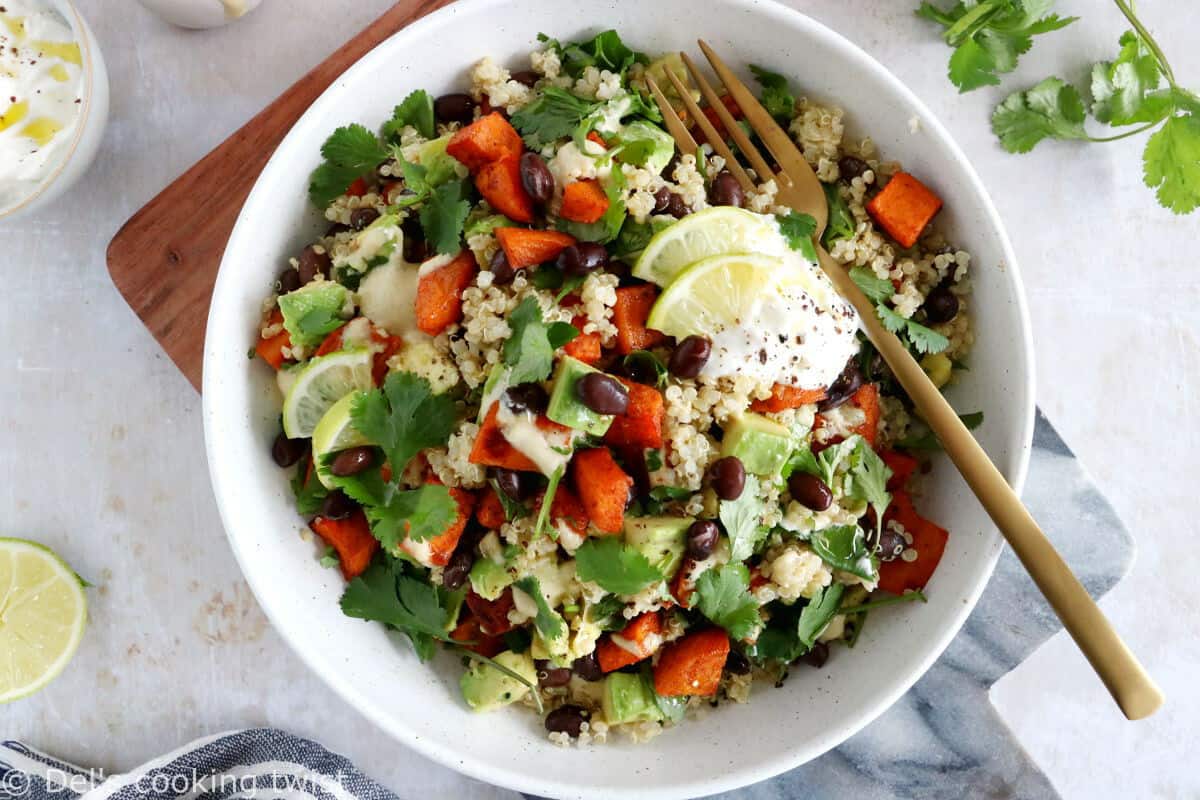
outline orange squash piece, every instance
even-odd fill
[[[577,452],[571,462],[571,474],[574,487],[588,518],[596,528],[603,532],[616,534],[622,531],[625,511],[633,481],[616,462],[610,450],[604,446]]]
[[[508,218],[519,222],[528,223],[533,221],[533,202],[523,185],[520,174],[519,157],[506,157],[483,165],[475,172],[475,184],[477,189],[493,208]]]
[[[943,205],[942,200],[920,181],[908,173],[899,172],[894,174],[881,191],[867,203],[866,209],[875,221],[895,240],[904,248],[912,248],[922,232]]]
[[[620,632],[606,636],[598,642],[596,652],[601,669],[606,673],[612,672],[650,657],[657,649],[662,630],[662,624],[658,612],[650,611],[640,615],[633,620]],[[632,651],[612,641],[612,636],[618,636],[631,646]]]
[[[723,668],[730,651],[729,635],[721,628],[708,628],[685,636],[664,646],[653,672],[656,693],[662,696],[711,696],[717,693]]]
[[[559,216],[572,221],[589,224],[599,220],[609,208],[610,202],[603,188],[596,179],[586,179],[570,183],[565,186]]]
[[[420,277],[417,288],[416,305],[417,328],[431,336],[435,336],[462,318],[462,293],[471,284],[477,272],[477,265],[473,254],[468,250],[464,250],[450,262]]]
[[[825,398],[826,390],[822,388],[814,389],[805,389],[789,385],[776,383],[773,387],[771,396],[765,399],[755,400],[751,403],[750,410],[760,413],[773,413],[800,407],[804,405],[816,403]]]
[[[519,158],[525,147],[519,134],[507,119],[498,112],[488,113],[469,125],[458,130],[452,137],[446,149],[450,155],[465,165],[473,173],[486,164],[506,158]]]
[[[916,559],[910,562],[898,557],[891,561],[880,562],[879,588],[895,594],[923,588],[931,578],[944,552],[949,535],[946,530],[919,515],[916,511],[907,492],[897,489],[893,494],[892,503],[885,515],[885,519],[897,521],[914,538],[910,546],[916,553]]]
[[[332,519],[321,516],[315,517],[310,523],[310,528],[337,552],[342,572],[346,580],[351,580],[364,572],[379,548],[379,542],[372,534],[364,512],[357,508],[354,513],[344,519]]]
[[[658,295],[658,289],[650,283],[635,286],[616,288],[617,299],[613,311],[613,322],[617,329],[617,348],[620,353],[626,355],[636,350],[647,349],[663,342],[666,338],[664,334],[646,327],[646,321]]]
[[[575,243],[575,238],[566,233],[552,230],[540,230],[511,227],[498,227],[494,232],[513,270],[532,267],[553,260],[567,247]]]

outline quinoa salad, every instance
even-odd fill
[[[536,49],[513,72],[486,56],[475,64],[462,94],[400,93],[393,116],[375,130],[354,121],[329,135],[308,189],[326,230],[289,260],[265,302],[253,355],[277,371],[282,429],[272,445],[273,461],[289,471],[297,508],[322,565],[342,572],[344,613],[403,633],[421,661],[445,649],[461,659],[461,702],[481,714],[514,705],[533,711],[556,744],[601,743],[618,733],[641,742],[724,702],[748,703],[755,680],[778,687],[847,658],[875,609],[916,600],[919,605],[875,614],[916,613],[950,534],[920,514],[920,487],[937,443],[861,331],[857,315],[817,265],[814,218],[777,204],[773,179],[747,193],[706,144],[694,155],[680,155],[647,91],[647,76],[667,87],[666,70],[688,81],[679,57],[644,55],[607,31],[573,43],[538,36]],[[764,107],[788,130],[826,188],[830,222],[819,241],[849,273],[940,388],[954,381],[971,351],[969,254],[947,244],[931,224],[942,203],[933,190],[877,153],[870,139],[848,139],[841,109],[804,98],[794,80],[752,64]]]

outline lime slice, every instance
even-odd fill
[[[283,406],[283,428],[289,438],[307,438],[312,435],[319,421],[334,404],[353,391],[373,389],[372,372],[372,353],[365,348],[337,352],[313,359],[300,371],[285,398]]]
[[[5,656],[0,662],[0,704],[32,694],[51,682],[65,667],[74,654],[82,637],[87,618],[87,602],[81,581],[74,571],[49,549],[34,543],[16,539],[0,538],[0,650]]]
[[[684,268],[700,260],[720,255],[739,253],[753,253],[771,255],[782,255],[787,246],[780,236],[777,224],[772,218],[731,206],[722,206],[706,209],[686,217],[656,234],[650,241],[635,265],[633,276],[667,287]]]
[[[708,336],[732,327],[755,324],[755,320],[751,319],[756,301],[769,291],[774,291],[790,271],[783,260],[767,256],[736,254],[705,259],[682,271],[657,300],[647,320],[648,327],[681,339],[692,334]]]
[[[313,461],[318,465],[316,473],[322,484],[329,488],[335,488],[329,480],[327,470],[321,466],[323,456],[349,448],[369,444],[369,440],[354,427],[351,420],[351,409],[355,401],[363,393],[356,391],[352,391],[334,404],[321,418],[312,434]]]

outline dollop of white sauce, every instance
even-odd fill
[[[375,324],[392,334],[408,340],[425,335],[417,329],[415,302],[419,273],[417,266],[404,263],[402,259],[395,259],[374,268],[362,279],[357,294],[361,312]]]
[[[790,275],[758,297],[745,317],[735,324],[709,333],[713,351],[701,374],[709,377],[750,376],[757,385],[783,384],[808,389],[826,388],[838,377],[849,359],[859,351],[856,335],[860,322],[854,308],[841,297],[819,266],[789,248],[780,248],[777,242],[764,242],[757,252],[776,254],[783,258]]]
[[[502,434],[509,443],[533,462],[544,475],[549,476],[560,470],[565,468],[570,459],[573,445],[572,436],[569,430],[565,432],[544,430],[537,425],[537,417],[530,412],[514,412],[502,399],[499,403],[496,419]]]
[[[47,3],[36,0],[3,0],[0,4],[0,207],[16,204],[34,191],[41,182],[55,170],[66,156],[78,125],[82,104],[83,71],[80,47],[67,21]]]

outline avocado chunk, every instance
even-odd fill
[[[469,573],[469,581],[474,592],[487,600],[496,600],[513,581],[513,577],[504,566],[493,561],[489,558],[484,557],[476,560]]]
[[[748,412],[739,416],[727,427],[722,443],[721,456],[735,456],[740,459],[746,471],[752,474],[763,476],[774,476],[779,474],[793,448],[790,433],[786,427],[759,414]]]
[[[465,701],[476,712],[492,711],[520,700],[531,691],[529,687],[489,665],[481,662],[474,662],[463,674],[460,680],[460,687]],[[509,650],[496,655],[493,661],[520,675],[532,685],[536,683],[537,677],[532,656],[527,653],[521,654]]]
[[[640,674],[633,673],[613,672],[606,676],[603,690],[602,707],[606,720],[610,725],[642,721],[661,721],[663,716],[650,687]]]
[[[577,386],[579,380],[590,373],[601,372],[571,356],[564,356],[557,366],[553,381],[553,386],[548,405],[546,415],[550,420],[574,429],[580,430],[597,437],[603,436],[612,424],[613,416],[598,414],[587,407],[579,397]]]
[[[646,557],[648,561],[668,579],[673,576],[681,564],[686,547],[686,536],[689,528],[696,519],[689,517],[685,518],[659,516],[655,517],[627,517],[624,524],[624,537],[626,542]]]
[[[454,178],[459,177],[459,171],[460,163],[446,152],[447,146],[453,134],[447,134],[441,137],[422,143],[416,153],[416,162],[426,169],[425,180],[430,187],[436,187]],[[461,175],[467,174],[464,167]]]
[[[675,144],[669,133],[656,126],[642,120],[635,120],[622,127],[615,137],[616,144],[621,146],[621,150],[616,157],[620,161],[644,168],[655,174],[660,174],[674,156]]]
[[[283,317],[283,324],[294,344],[310,347],[320,344],[328,334],[345,324],[342,313],[347,297],[347,291],[341,284],[330,281],[314,281],[301,288],[279,297],[278,305]]]

